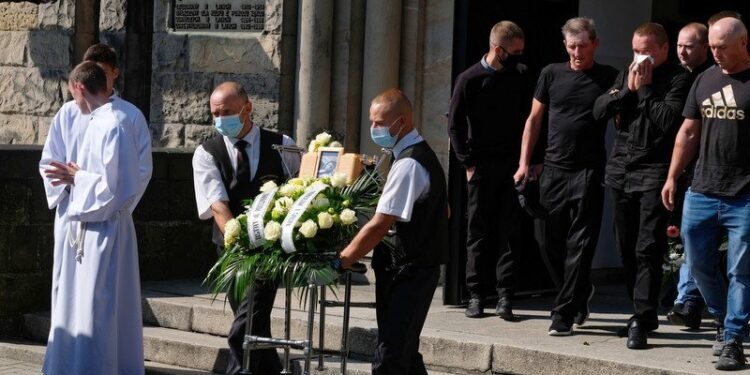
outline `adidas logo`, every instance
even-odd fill
[[[745,120],[745,114],[744,110],[738,109],[736,103],[731,85],[726,85],[722,90],[715,93],[701,103],[701,113],[703,118],[710,118],[732,120]]]

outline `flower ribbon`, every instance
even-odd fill
[[[308,189],[292,206],[289,211],[282,224],[281,246],[286,253],[292,253],[297,251],[293,240],[293,236],[296,224],[314,199],[319,193],[328,187],[327,185],[322,184],[310,186]]]
[[[248,216],[247,225],[247,229],[249,237],[250,247],[252,249],[262,246],[264,242],[264,217],[271,203],[273,203],[275,194],[278,188],[275,188],[270,191],[258,195],[251,206]]]

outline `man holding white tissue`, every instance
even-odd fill
[[[662,275],[662,264],[667,245],[666,231],[669,213],[660,203],[660,188],[666,179],[676,134],[682,121],[681,112],[690,88],[691,78],[686,70],[675,64],[667,63],[669,44],[665,29],[657,23],[646,23],[635,29],[632,41],[634,60],[629,67],[621,72],[610,90],[598,98],[594,107],[595,119],[615,118],[616,135],[605,173],[605,184],[611,188],[614,207],[614,225],[616,244],[624,266],[627,290],[634,306],[634,314],[621,334],[628,337],[627,344],[628,349],[645,349],[647,345],[647,333],[658,328],[657,308]]]

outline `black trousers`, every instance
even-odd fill
[[[414,267],[402,271],[384,270],[375,268],[376,284],[376,311],[378,330],[377,346],[372,367],[372,375],[428,375],[419,350],[419,339],[439,278],[439,266],[433,267]]]
[[[625,274],[627,291],[634,305],[634,314],[632,318],[640,320],[646,329],[651,330],[658,328],[658,320],[657,311],[663,271],[662,267],[667,247],[666,229],[669,218],[669,213],[663,205],[661,201],[660,189],[629,193],[616,189],[612,189],[614,204],[614,226],[616,246],[621,256]]]
[[[499,296],[505,295],[512,296],[514,287],[513,282],[513,251],[508,242],[509,236],[517,227],[517,220],[520,208],[512,177],[513,172],[510,167],[487,163],[480,163],[476,167],[474,174],[468,184],[467,210],[468,214],[466,281],[468,291],[474,299],[482,297],[487,286],[494,284]],[[493,276],[491,268],[493,263],[495,267]]]
[[[244,299],[238,303],[230,294],[229,301],[235,317],[228,336],[229,350],[229,357],[226,374],[238,375],[242,368],[243,347],[248,309],[248,300]],[[253,324],[250,331],[254,334],[263,337],[271,337],[271,314],[277,290],[277,284],[271,280],[257,283],[253,297],[254,309]],[[279,374],[283,369],[281,362],[275,349],[264,349],[262,350],[252,350],[250,368],[253,375]]]
[[[576,313],[585,310],[592,287],[590,279],[591,266],[599,237],[604,198],[603,173],[601,169],[586,168],[577,170],[567,170],[546,166],[540,180],[540,202],[549,214],[542,224],[543,247],[553,266],[556,278],[560,281],[559,290],[554,302],[552,315],[558,315],[568,324],[572,324]]]

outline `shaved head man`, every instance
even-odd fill
[[[214,127],[218,133],[205,141],[196,149],[193,160],[195,194],[199,218],[214,220],[213,240],[219,253],[223,252],[223,240],[224,227],[227,222],[245,211],[242,201],[257,196],[263,183],[273,181],[279,185],[298,171],[300,155],[288,153],[281,155],[273,149],[274,145],[295,145],[290,137],[256,127],[252,121],[253,106],[245,89],[238,82],[225,82],[218,85],[210,95],[209,105]],[[232,285],[226,295],[236,316],[228,336],[230,351],[226,374],[238,374],[241,369],[247,312],[247,299],[237,297],[245,295],[243,291],[236,291]],[[276,293],[276,281],[259,282],[252,297],[255,302],[252,334],[264,337],[271,337],[270,315]],[[251,357],[250,369],[253,374],[278,374],[282,369],[280,361],[274,349],[256,350]]]
[[[698,155],[692,184],[685,197],[682,221],[682,234],[685,247],[686,261],[711,313],[722,323],[717,333],[720,348],[713,353],[719,356],[715,367],[720,370],[737,370],[746,366],[742,343],[748,332],[748,317],[750,313],[750,291],[746,286],[750,284],[750,239],[750,213],[747,209],[750,203],[750,151],[747,146],[750,141],[750,59],[747,49],[747,29],[739,19],[729,17],[716,20],[709,29],[709,45],[719,68],[707,70],[696,79],[683,109],[684,121],[677,135],[668,176],[662,191],[662,201],[667,209],[672,210],[675,204],[676,181],[691,160]],[[723,233],[728,235],[727,266],[728,288],[718,271],[719,257],[717,245]]]
[[[667,243],[666,231],[670,215],[660,203],[660,193],[666,177],[676,134],[682,121],[681,111],[692,81],[686,70],[667,61],[669,46],[667,34],[660,24],[648,22],[638,27],[633,33],[632,46],[634,61],[620,75],[611,89],[597,99],[594,108],[594,118],[601,119],[613,116],[621,120],[615,123],[615,138],[606,168],[605,184],[611,188],[614,207],[615,244],[621,256],[625,272],[626,286],[633,303],[634,314],[628,321],[626,330],[628,338],[626,345],[629,349],[647,349],[647,334],[660,326],[657,312],[659,304],[658,298],[663,273],[662,266]]]
[[[708,31],[705,25],[698,23],[690,23],[681,29],[678,35],[677,46],[677,54],[680,61],[681,65],[687,69],[696,76],[706,68],[700,69],[703,65],[710,65],[708,58]]]
[[[376,276],[376,311],[378,327],[377,343],[372,368],[372,375],[399,374],[427,374],[419,347],[419,338],[439,277],[440,265],[446,263],[448,255],[447,248],[448,215],[447,194],[444,172],[434,152],[412,125],[411,103],[402,91],[394,88],[384,91],[372,100],[370,109],[371,133],[372,141],[381,147],[392,149],[395,160],[390,170],[374,216],[361,229],[335,262],[336,268],[349,268],[356,261],[373,250],[372,266]],[[393,250],[378,245],[392,227],[396,229],[398,240]]]

